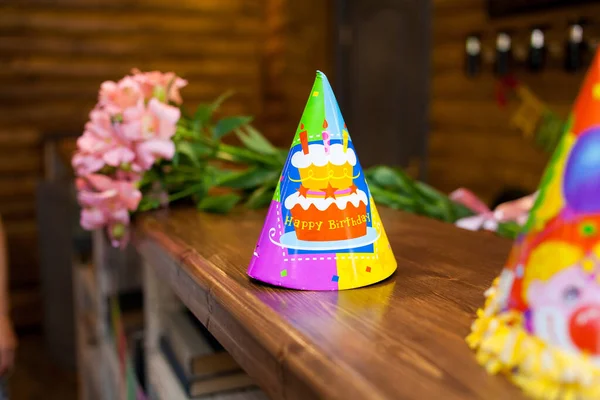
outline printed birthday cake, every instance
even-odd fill
[[[315,241],[329,241],[350,239],[366,235],[367,222],[370,218],[366,211],[368,201],[366,193],[358,188],[352,181],[359,176],[353,176],[353,170],[357,160],[354,150],[348,148],[341,144],[310,144],[293,154],[290,162],[299,172],[301,184],[297,191],[286,198],[284,205],[291,213],[291,220],[285,221],[294,225],[298,240]]]

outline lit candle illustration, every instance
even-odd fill
[[[304,126],[305,125],[301,124],[301,128],[303,131],[299,134],[302,146],[302,149],[304,154],[308,154],[309,153],[308,138],[307,132],[308,131],[304,130]]]
[[[330,152],[330,135],[328,131],[324,130],[322,133],[322,137],[324,145],[325,154],[329,154]],[[323,128],[326,129],[327,129],[328,125],[327,121],[325,120],[324,119]]]
[[[346,153],[348,148],[348,139],[349,135],[347,129],[346,124],[344,124],[343,135],[343,152]]]

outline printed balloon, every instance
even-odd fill
[[[577,142],[573,147],[567,163],[564,178],[564,196],[570,208],[574,211],[584,213],[596,212],[600,211],[600,127],[594,127],[582,133]]]

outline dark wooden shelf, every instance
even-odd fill
[[[462,399],[521,398],[520,392],[501,377],[491,377],[478,364],[464,340],[477,308],[483,304],[483,294],[500,270],[510,248],[510,242],[491,235],[460,230],[450,225],[387,209],[381,209],[381,216],[398,262],[398,271],[389,279],[372,287],[336,292],[302,292],[270,287],[250,280],[245,273],[263,222],[264,212],[238,212],[225,216],[203,214],[191,209],[178,209],[144,215],[136,223],[135,244],[146,263],[154,269],[162,281],[170,286],[186,305],[272,398],[299,399],[319,398],[336,399]]]

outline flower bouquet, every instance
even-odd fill
[[[101,85],[97,104],[91,112],[83,134],[77,139],[77,149],[72,159],[72,165],[75,172],[78,201],[82,208],[80,224],[86,230],[106,229],[114,247],[127,244],[131,214],[164,207],[175,202],[193,203],[200,211],[225,213],[240,204],[248,208],[262,208],[270,203],[289,150],[275,147],[251,125],[252,118],[248,116],[229,116],[217,119],[216,115],[221,105],[232,93],[226,93],[210,103],[199,105],[193,114],[187,114],[182,107],[183,101],[180,91],[188,82],[172,73],[134,71],[117,82],[107,81]],[[399,169],[385,166],[377,166],[364,171],[374,200],[382,205],[454,223],[458,219],[473,215],[474,211],[425,184],[414,180]],[[501,226],[500,233],[513,238],[516,229],[514,224],[506,223]],[[229,135],[236,135],[239,145],[226,143],[222,140]]]

